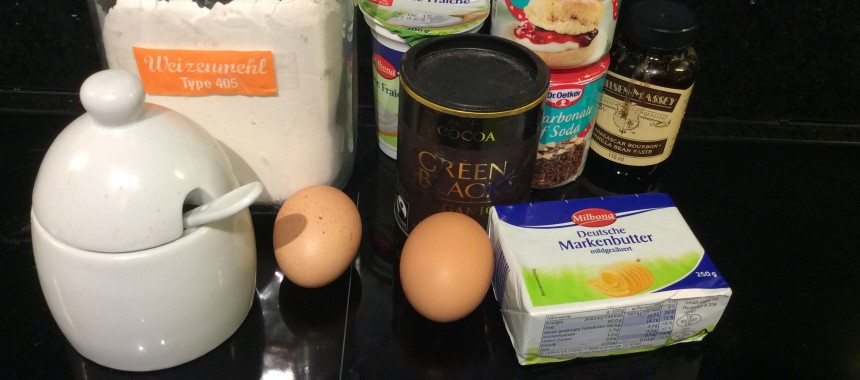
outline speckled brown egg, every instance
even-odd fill
[[[273,240],[275,256],[279,267],[289,280],[300,286],[308,288],[317,288],[330,284],[348,269],[355,258],[360,244],[362,231],[361,220],[357,207],[350,197],[337,188],[326,185],[318,185],[305,188],[293,194],[281,207],[274,223]]]
[[[419,223],[409,235],[402,250],[400,266],[400,275],[403,291],[408,301],[417,312],[428,319],[438,322],[449,322],[461,319],[476,309],[487,293],[491,282],[494,266],[493,250],[488,234],[474,219],[459,213],[451,212],[442,212],[430,216]]]

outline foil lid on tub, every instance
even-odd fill
[[[494,3],[491,34],[517,42],[536,52],[550,68],[567,68],[580,67],[596,62],[610,50],[612,43],[621,0],[499,0]]]
[[[408,43],[412,45],[428,37],[461,33],[480,28],[489,15],[490,2],[486,0],[468,0],[446,3],[425,2],[416,0],[359,0],[358,4],[371,28],[377,30],[381,27]]]

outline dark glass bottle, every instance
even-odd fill
[[[596,193],[639,193],[659,190],[660,164],[668,158],[674,145],[698,69],[698,59],[692,44],[697,27],[694,15],[688,8],[674,2],[662,0],[645,0],[632,5],[621,17],[619,28],[611,53],[611,60],[583,174],[584,182]]]

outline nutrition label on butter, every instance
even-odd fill
[[[676,340],[689,338],[706,327],[699,324],[702,320],[700,312],[704,308],[715,307],[722,303],[722,296],[679,300],[669,300],[657,303],[586,312],[569,313],[550,315],[546,317],[539,349],[542,357],[567,357],[593,355],[612,352],[625,351],[664,345],[671,338]]]

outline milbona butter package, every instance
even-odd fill
[[[493,290],[520,363],[524,365],[567,360],[579,357],[602,356],[651,350],[675,343],[698,341],[714,329],[733,293],[692,232],[669,196],[663,193],[642,194],[498,206],[492,207],[488,229],[494,248],[496,264],[493,282]]]

